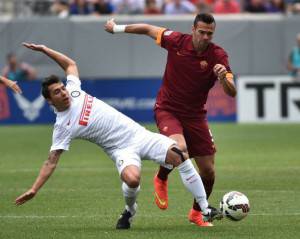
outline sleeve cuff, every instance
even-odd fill
[[[167,28],[160,28],[157,34],[156,39],[156,44],[160,46],[161,46],[161,42],[163,33],[166,29]]]

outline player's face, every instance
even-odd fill
[[[12,66],[15,66],[17,64],[17,60],[15,56],[11,56],[8,60],[8,64]]]
[[[55,84],[51,84],[48,88],[50,95],[50,99],[47,101],[57,109],[58,112],[63,111],[69,108],[71,103],[70,98],[70,96],[63,83],[53,83]]]
[[[209,24],[199,21],[196,26],[193,26],[192,31],[192,33],[193,45],[196,51],[202,51],[206,49],[208,45],[211,41],[212,40],[215,29],[215,23]]]

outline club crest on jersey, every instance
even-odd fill
[[[202,60],[201,62],[200,60],[200,68],[203,70],[207,68],[208,66],[208,62],[206,60]]]
[[[72,90],[71,95],[73,98],[79,97],[81,93],[78,91],[73,91]]]

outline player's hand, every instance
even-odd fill
[[[0,83],[2,79],[2,81],[6,87],[8,87],[12,89],[15,93],[20,93],[21,95],[22,91],[21,89],[17,84],[17,82],[10,80],[4,77],[1,77],[0,75],[1,80],[0,78]]]
[[[114,22],[114,18],[111,18],[113,19],[109,19],[106,23],[104,27],[105,28],[105,32],[106,31],[113,34],[114,33],[113,28],[115,24],[116,26],[115,20]]]
[[[15,204],[19,206],[20,205],[24,204],[25,203],[31,199],[36,195],[36,191],[35,191],[31,189],[29,190],[20,196],[15,200]]]
[[[22,45],[32,50],[39,51],[45,51],[43,50],[47,47],[44,45],[39,45],[31,43],[27,43],[23,42]]]
[[[223,80],[225,78],[227,71],[225,66],[221,64],[216,64],[213,69],[213,70],[215,74],[219,79],[219,80]]]
[[[18,85],[17,82],[9,80],[8,85],[6,85],[10,88],[16,93],[22,94],[22,90],[21,89]]]

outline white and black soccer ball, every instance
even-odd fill
[[[226,193],[223,197],[220,203],[220,209],[224,217],[234,221],[239,221],[246,217],[250,209],[250,205],[248,199],[243,193],[235,191],[231,191],[231,192]]]

